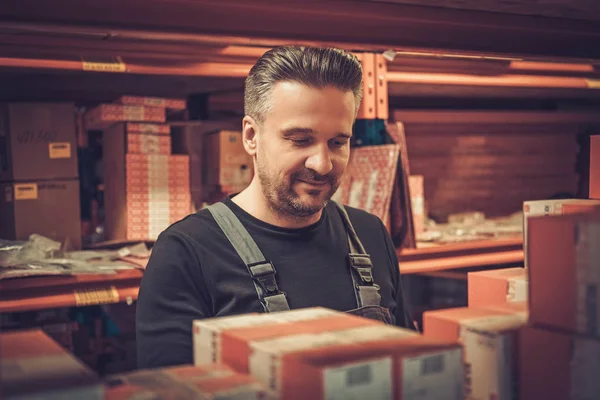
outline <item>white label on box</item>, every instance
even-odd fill
[[[565,200],[543,200],[539,201],[528,201],[524,203],[524,214],[527,216],[533,216],[552,215],[562,212],[562,206]]]
[[[528,281],[526,277],[514,277],[508,279],[508,285],[507,302],[524,302],[528,300]]]
[[[392,361],[391,357],[382,358],[368,361],[355,362],[332,368],[326,368],[323,373],[324,387],[324,392],[323,399],[331,400],[362,399],[392,399],[392,384],[393,380],[392,373]]]
[[[298,322],[312,320],[337,315],[343,315],[342,313],[331,310],[324,308],[318,307],[310,308],[287,311],[277,312],[269,314],[276,320],[282,322]]]
[[[588,339],[575,338],[573,341],[573,351],[570,365],[571,367],[571,399],[578,400],[597,399],[600,392],[600,381],[599,377],[600,365],[600,341]]]
[[[20,200],[34,200],[38,198],[38,185],[35,183],[30,183],[26,184],[14,184],[14,197],[15,201]]]
[[[49,159],[66,159],[71,158],[71,144],[68,142],[54,142],[49,144]]]
[[[512,365],[512,349],[510,336],[483,331],[472,328],[462,328],[460,335],[465,351],[466,393],[467,398],[474,400],[486,400],[490,399],[507,400],[512,399],[513,376]]]
[[[598,268],[600,260],[600,223],[591,221],[586,221],[577,224],[575,235],[577,241],[576,246],[577,290],[577,331],[597,337],[600,336],[600,268]]]
[[[402,375],[399,379],[402,383],[402,400],[463,400],[463,372],[462,353],[461,349],[453,349],[449,350],[429,353],[413,357],[405,357],[402,361],[402,368],[399,370]]]

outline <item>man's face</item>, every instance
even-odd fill
[[[356,109],[354,94],[330,87],[319,89],[293,82],[278,82],[270,94],[271,108],[266,114],[257,134],[256,161],[255,169],[264,194],[272,209],[281,214],[298,218],[310,216],[322,210],[337,189],[348,162],[350,150],[350,140]]]

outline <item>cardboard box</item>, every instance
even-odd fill
[[[251,375],[255,377],[279,398],[288,399],[322,399],[337,398],[402,399],[425,398],[463,399],[463,385],[462,352],[459,344],[448,344],[422,337],[415,332],[383,325],[375,325],[340,331],[317,334],[302,334],[252,343],[253,352],[250,362]]]
[[[80,194],[78,180],[51,180],[53,181],[9,182],[0,182],[0,189],[0,238],[10,240],[27,240],[31,234],[36,233],[61,242],[68,240],[73,249],[79,249],[81,245]]]
[[[278,325],[268,325],[247,327],[224,330],[221,335],[221,362],[231,366],[237,371],[243,373],[249,373],[249,361],[252,355],[252,346],[259,342],[302,333],[313,333],[313,334],[337,331],[364,326],[375,326],[379,328],[386,328],[382,324],[372,320],[343,313],[338,313],[329,315],[320,313],[318,308],[314,316],[307,315],[303,320],[278,320]]]
[[[455,308],[427,311],[423,315],[423,334],[426,336],[450,342],[456,342],[460,339],[461,324],[466,321],[472,321],[486,319],[493,317],[507,315],[507,312],[490,310],[481,308],[470,308],[462,307],[460,308]]]
[[[246,152],[242,142],[242,133],[238,131],[221,131],[209,135],[205,138],[206,142],[205,146],[204,161],[205,182],[207,186],[219,186],[223,193],[233,193],[241,191],[249,185],[253,177],[253,161],[251,156]]]
[[[128,129],[122,123],[106,131],[103,137],[103,147],[112,150],[104,155],[105,230],[107,238],[114,240],[143,240],[154,239],[171,224],[184,218],[191,213],[191,197],[189,179],[189,155],[149,154],[127,154],[123,141],[124,130]]]
[[[521,330],[519,346],[521,350],[519,359],[520,371],[523,378],[520,385],[520,400],[549,399],[597,399],[600,392],[600,381],[599,377],[600,365],[600,341],[559,332],[527,326]]]
[[[507,269],[493,270],[473,272],[468,272],[468,303],[469,307],[482,307],[490,305],[517,302],[523,302],[527,301],[528,287],[528,280],[527,269],[523,268],[509,268]]]
[[[114,102],[116,103],[126,105],[147,106],[156,107],[160,107],[172,110],[182,110],[186,109],[187,104],[185,99],[177,99],[165,98],[151,97],[129,96],[122,96]]]
[[[112,376],[106,379],[108,385],[107,398],[115,400],[130,400],[142,398],[178,398],[225,399],[234,398],[263,400],[271,397],[264,387],[247,375],[238,374],[226,366],[217,364],[200,366],[181,366],[150,370],[138,371],[132,373]]]
[[[520,330],[525,324],[525,319],[515,314],[493,318],[488,320],[470,321],[465,322],[461,331],[460,340],[464,347],[465,355],[465,393],[467,398],[478,399],[515,399],[516,389],[520,385],[521,375],[518,366],[519,349],[518,342]]]
[[[159,125],[132,123],[117,123],[105,130],[104,135],[109,135],[116,136],[115,142],[120,142],[125,148],[125,152],[131,154],[171,154],[171,139],[168,125]],[[157,133],[165,130],[162,127],[167,127],[167,133]]]
[[[95,373],[65,350],[40,330],[32,330],[4,333],[0,333],[0,398],[50,398],[54,399],[71,398],[104,399],[104,388]]]
[[[589,188],[589,198],[596,199],[600,200],[600,135],[590,136],[590,165]]]
[[[423,233],[425,228],[426,214],[425,208],[424,187],[424,177],[421,175],[411,175],[409,178],[409,187],[411,200],[412,214],[415,233],[417,235]]]
[[[233,121],[190,121],[183,123],[177,123],[172,126],[172,141],[173,153],[178,154],[187,154],[190,158],[189,173],[190,171],[190,186],[193,204],[195,210],[199,210],[203,207],[203,203],[208,201],[211,193],[218,188],[210,187],[206,187],[205,179],[204,175],[206,162],[204,158],[205,136],[224,130],[237,130],[240,126],[239,120]],[[221,198],[225,196],[219,193],[217,197]]]
[[[314,319],[340,315],[342,313],[320,307],[315,307],[311,308],[301,309],[282,312],[263,314],[246,314],[236,316],[195,320],[193,326],[194,365],[200,365],[210,363],[223,363],[223,335],[224,331],[263,326],[267,326],[272,327],[279,324],[298,322]]]
[[[524,262],[526,269],[529,265],[528,248],[528,225],[529,218],[533,217],[557,215],[594,212],[596,210],[600,210],[600,200],[576,199],[562,199],[558,200],[527,201],[523,203],[523,211],[524,215],[523,224]]]
[[[14,104],[0,104],[0,181],[13,181],[51,179],[65,179],[78,177],[78,166],[74,103],[16,103]]]
[[[166,120],[165,108],[159,107],[136,106],[113,104],[103,104],[91,109],[84,114],[84,124],[87,129],[103,129],[108,127],[113,124],[120,122],[132,121],[137,122],[147,122],[164,123]]]
[[[424,335],[442,340],[459,341],[463,344],[464,348],[466,398],[477,399],[509,399],[513,398],[514,387],[518,385],[519,378],[518,363],[518,340],[519,330],[526,324],[527,318],[521,313],[513,313],[496,310],[487,310],[471,308],[458,308],[425,312],[424,317]]]
[[[600,337],[600,309],[597,305],[600,301],[600,247],[600,212],[592,214],[569,215],[533,218],[529,220],[528,250],[530,263],[529,274],[529,292],[530,318],[533,324],[555,328]]]

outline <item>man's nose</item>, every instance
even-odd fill
[[[314,171],[320,175],[325,175],[332,171],[333,166],[331,160],[329,152],[329,147],[326,145],[315,146],[313,153],[306,159],[305,167]]]

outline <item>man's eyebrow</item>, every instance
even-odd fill
[[[312,129],[308,128],[297,127],[293,127],[291,128],[283,129],[282,134],[285,138],[286,137],[292,136],[296,134],[307,134],[312,135],[315,133]]]
[[[294,135],[300,134],[313,135],[317,132],[309,128],[295,127],[291,127],[293,128],[288,128],[283,130],[282,132],[282,136],[285,137],[290,137]],[[352,134],[343,132],[338,132],[336,136],[336,137],[340,137],[350,139],[352,136]]]

